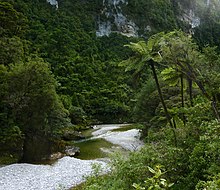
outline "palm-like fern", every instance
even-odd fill
[[[149,65],[152,71],[154,79],[155,80],[159,96],[164,109],[165,114],[168,122],[170,123],[171,127],[173,127],[173,125],[171,121],[171,117],[169,113],[168,112],[167,107],[164,100],[160,86],[157,75],[155,67],[155,63],[159,63],[162,61],[162,57],[160,53],[161,45],[161,39],[164,35],[164,33],[159,33],[149,38],[147,42],[143,41],[140,41],[136,43],[131,43],[127,45],[126,46],[133,50],[134,54],[134,56],[120,63],[121,66],[126,66],[125,72],[126,71],[132,71],[132,70],[136,73],[142,72],[143,71],[145,67]]]

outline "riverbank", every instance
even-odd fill
[[[71,157],[63,157],[56,162],[52,165],[45,165],[23,164],[14,164],[10,165],[0,168],[0,190],[56,190],[60,189],[65,190],[75,186],[81,183],[85,180],[85,176],[89,176],[92,171],[92,164],[101,164],[101,165],[105,171],[109,169],[105,160],[106,159],[98,160],[84,160]],[[93,139],[104,139],[110,142],[115,145],[104,149],[103,151],[109,152],[114,151],[119,147],[128,150],[133,151],[138,149],[144,144],[139,139],[139,129],[130,129],[126,131],[113,131],[126,125],[101,125],[97,126],[96,130],[92,132]],[[93,150],[95,148],[89,147]]]
[[[80,183],[86,179],[83,177],[90,175],[92,171],[92,164],[101,164],[102,168],[106,168],[107,164],[103,161],[89,160],[82,160],[74,158],[68,157],[63,157],[62,159],[58,160],[55,164],[51,165],[45,165],[23,164],[14,164],[10,165],[0,168],[0,190],[43,190],[68,189]]]

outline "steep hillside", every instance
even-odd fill
[[[140,117],[134,114],[144,86],[151,72],[146,67],[146,72],[124,72],[124,68],[119,63],[135,54],[123,45],[130,43],[148,39],[152,34],[163,31],[167,32],[176,29],[180,29],[191,34],[201,47],[208,45],[220,45],[219,31],[220,27],[219,16],[219,1],[198,0],[192,1],[186,0],[182,1],[178,0],[173,1],[161,0],[53,0],[1,0],[0,5],[0,27],[1,31],[0,46],[1,75],[0,110],[1,126],[7,126],[0,128],[3,135],[1,141],[10,144],[14,149],[13,138],[6,139],[7,135],[11,136],[15,135],[16,142],[24,142],[24,136],[33,137],[33,133],[46,134],[48,138],[57,134],[59,128],[72,125],[86,125],[99,122],[130,122],[137,121]],[[158,99],[156,95],[152,104],[158,105]],[[143,113],[141,120],[147,119]],[[155,114],[154,109],[150,114]],[[152,91],[156,89],[152,85]],[[38,70],[34,71],[35,66]],[[23,144],[21,143],[20,151]]]

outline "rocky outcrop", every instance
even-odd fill
[[[114,32],[119,33],[126,36],[131,37],[137,36],[137,32],[138,28],[134,22],[128,19],[126,15],[123,13],[122,9],[122,5],[126,6],[129,2],[126,0],[103,0],[103,7],[101,11],[100,12],[99,18],[97,22],[98,28],[96,32],[97,37],[98,36],[107,36],[111,33]]]
[[[56,0],[48,0],[46,1],[52,5],[56,6],[57,10],[58,8],[58,1]]]

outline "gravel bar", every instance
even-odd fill
[[[63,157],[62,159],[58,160],[55,164],[51,165],[44,165],[22,164],[14,164],[10,165],[0,168],[0,190],[61,190],[68,189],[84,181],[84,177],[89,175],[92,171],[92,163],[100,163],[104,167],[106,167],[106,163],[104,162],[92,160],[82,160],[70,157]]]
[[[83,160],[71,157],[64,157],[60,159],[53,165],[44,165],[22,164],[14,164],[6,166],[0,168],[0,190],[66,190],[84,181],[86,176],[90,175],[92,171],[92,163],[100,163],[106,172],[109,171],[109,167],[107,166],[106,162],[95,160]],[[93,138],[103,138],[108,141],[114,144],[118,145],[127,150],[134,151],[138,149],[143,146],[143,142],[139,140],[140,136],[140,131],[136,129],[132,129],[127,131],[119,132],[112,132],[111,130],[119,128],[127,124],[118,125],[115,124],[111,125],[98,125],[96,130],[93,134]]]

